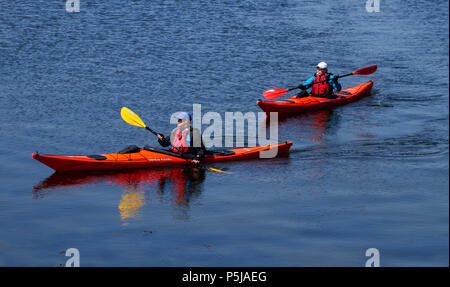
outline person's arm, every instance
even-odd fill
[[[305,90],[311,87],[313,82],[314,82],[315,78],[316,77],[312,76],[300,85],[297,87],[303,90]]]
[[[163,134],[159,134],[157,135],[159,144],[164,147],[170,146],[171,142],[170,144],[170,137],[164,137],[164,135]]]
[[[334,91],[340,91],[342,88],[341,84],[338,81],[339,76],[338,75],[334,76],[336,75],[331,75],[330,78],[329,82],[333,87]]]

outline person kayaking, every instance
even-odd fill
[[[333,91],[339,91],[343,88],[338,81],[340,75],[333,75],[332,73],[328,73],[328,65],[324,62],[320,62],[317,66],[317,72],[311,77],[297,87],[302,90],[302,91],[295,96],[299,98],[310,96],[318,97],[333,98]],[[312,86],[311,95],[306,90]]]
[[[171,133],[170,137],[166,137],[162,134],[157,134],[159,144],[164,147],[170,146],[170,151],[179,154],[184,158],[191,159],[193,163],[198,164],[205,155],[206,151],[201,135],[198,129],[194,129],[190,124],[192,120],[191,114],[187,112],[179,112],[176,117],[178,119],[177,128]],[[199,147],[196,147],[195,144],[200,145]]]

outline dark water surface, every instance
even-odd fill
[[[107,1],[81,0],[81,13],[68,14],[63,1],[0,1],[0,185],[0,266],[58,266],[68,259],[60,252],[74,246],[81,251],[81,266],[364,266],[366,248],[379,248],[382,266],[448,266],[449,243],[449,136],[449,62],[448,1],[381,1],[380,13],[366,13],[364,1],[256,1]],[[204,112],[246,111],[259,112],[256,101],[265,89],[291,87],[310,76],[319,61],[327,61],[332,72],[342,74],[377,63],[379,69],[374,75],[350,77],[340,80],[345,88],[371,80],[375,82],[372,95],[354,103],[331,110],[290,117],[279,122],[279,139],[295,141],[290,158],[224,163],[216,166],[234,173],[223,174],[187,169],[140,170],[132,172],[53,175],[50,169],[31,158],[31,152],[55,154],[92,154],[117,151],[128,145],[157,145],[155,138],[144,130],[125,124],[120,117],[120,108],[125,105],[137,112],[154,129],[164,132],[170,131],[169,115],[179,110],[192,110],[192,103],[201,104]]]

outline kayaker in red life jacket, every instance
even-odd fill
[[[339,91],[343,88],[338,81],[340,75],[334,75],[328,72],[327,63],[321,61],[317,66],[317,72],[310,78],[303,83],[297,87],[302,90],[296,97],[299,98],[310,96],[306,90],[312,86],[311,96],[318,97],[333,98],[333,91]],[[317,82],[324,81],[321,83]]]
[[[201,135],[198,129],[195,129],[190,126],[190,124],[192,117],[188,112],[182,112],[177,115],[178,123],[177,122],[178,127],[171,133],[170,137],[166,137],[162,134],[157,135],[159,144],[164,147],[170,146],[170,151],[180,154],[183,158],[192,159],[192,163],[198,164],[205,155],[206,149],[201,138]],[[195,147],[194,144],[195,143],[194,139],[198,139],[198,142],[202,145],[199,147]]]

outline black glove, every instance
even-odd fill
[[[338,78],[339,80],[339,75],[333,75],[333,77],[332,81],[337,84]]]
[[[161,139],[158,138],[158,141],[161,146],[166,147],[170,145],[170,140],[169,136],[168,138],[165,138],[163,134],[157,134],[159,135],[163,138]]]
[[[305,90],[307,89],[304,85],[300,84],[301,85],[297,86],[298,89]]]

